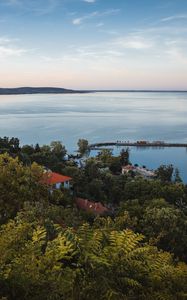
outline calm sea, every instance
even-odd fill
[[[22,144],[50,143],[53,140],[61,140],[66,146],[71,153],[76,149],[76,143],[79,138],[85,138],[90,141],[88,142],[126,140],[134,141],[143,139],[152,141],[159,140],[170,142],[187,142],[187,93],[135,92],[114,92],[104,93],[77,94],[69,95],[29,95],[7,96],[0,96],[0,136],[14,136],[19,138]],[[145,165],[150,168],[155,168],[162,164],[167,164],[171,163],[178,168],[185,182],[187,182],[187,152],[186,148],[144,149],[140,150],[135,148],[131,148],[131,159],[133,163],[137,163]],[[115,153],[121,150],[115,149]]]

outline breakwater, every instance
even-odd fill
[[[175,143],[157,142],[140,142],[142,141],[134,142],[128,142],[119,141],[115,142],[107,142],[93,143],[89,145],[89,148],[90,150],[98,148],[113,146],[122,146],[129,147],[127,146],[138,147],[159,147],[157,148],[164,147],[186,147],[187,149],[187,143]]]

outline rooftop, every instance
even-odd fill
[[[110,210],[99,202],[93,202],[87,199],[80,198],[76,198],[76,201],[77,207],[86,211],[92,213],[96,215],[101,215],[109,211]]]
[[[54,185],[52,184],[62,183],[72,180],[72,178],[67,176],[62,175],[54,172],[48,172],[44,173],[44,175],[42,179],[42,182],[48,185]]]

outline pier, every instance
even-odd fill
[[[187,148],[187,143],[169,143],[157,141],[156,142],[140,141],[135,142],[125,141],[126,142],[120,141],[116,141],[118,142],[103,142],[90,144],[89,147],[90,150],[97,150],[103,147],[115,146],[134,147],[155,147],[159,148],[170,147],[183,147]]]

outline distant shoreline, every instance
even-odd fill
[[[149,141],[142,141],[132,142],[128,141],[124,142],[122,141],[119,141],[115,142],[101,142],[90,144],[89,147],[90,150],[95,150],[102,149],[102,147],[116,146],[119,147],[125,146],[128,147],[135,147],[146,148],[144,147],[164,148],[168,147],[171,148],[171,147],[176,148],[182,147],[183,148],[187,148],[187,143],[176,143],[172,142],[156,141],[151,142]]]
[[[0,95],[17,95],[36,94],[77,94],[88,93],[88,91],[81,91],[69,89],[62,88],[46,87],[21,87],[17,88],[0,88]]]
[[[126,92],[139,93],[137,92],[150,93],[150,92],[157,93],[187,93],[187,90],[91,90],[88,92],[116,92],[114,93],[123,92],[125,93]]]
[[[75,90],[62,88],[50,87],[19,87],[17,88],[0,88],[0,95],[17,95],[36,94],[76,94],[95,93],[99,93],[97,92],[104,93],[104,92],[111,93],[138,93],[183,93],[187,93],[187,90],[128,90],[79,90]]]

